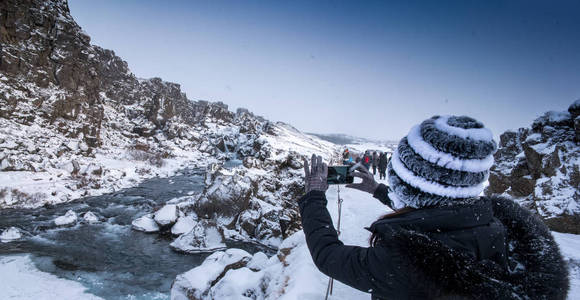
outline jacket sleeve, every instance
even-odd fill
[[[344,245],[339,239],[326,206],[327,202],[324,192],[316,191],[311,191],[299,200],[299,204],[303,228],[310,253],[316,266],[322,273],[350,286],[365,292],[384,294],[391,289],[403,288],[405,278],[399,274],[400,266],[397,262],[397,254],[384,247],[361,247]]]

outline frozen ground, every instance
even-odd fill
[[[33,263],[27,255],[15,255],[11,256],[0,257],[0,299],[15,299],[26,300],[30,299],[41,300],[51,300],[56,299],[69,300],[78,299],[97,300],[102,298],[89,294],[85,293],[86,288],[80,283],[60,278],[54,275],[42,272],[36,269]]]
[[[219,289],[212,294],[219,299],[244,299],[240,293],[251,287],[259,288],[260,283],[267,282],[266,294],[259,295],[258,299],[324,299],[328,282],[328,278],[317,270],[312,261],[304,239],[303,233],[300,231],[283,241],[281,247],[290,249],[282,264],[277,255],[267,259],[263,256],[261,260],[253,259],[247,268],[229,271],[218,284]],[[95,296],[85,293],[86,288],[77,282],[39,271],[32,262],[29,256],[24,255],[0,256],[0,299],[101,299]],[[364,228],[380,216],[389,212],[389,209],[366,193],[341,187],[340,194],[343,199],[342,213],[341,240],[347,244],[368,246],[369,233]],[[580,299],[580,255],[577,249],[580,249],[580,235],[553,233],[570,265],[571,287],[568,299]],[[351,288],[335,281],[333,296],[329,299],[370,299],[370,295]],[[328,209],[336,222],[337,213],[337,186],[331,186],[327,193]],[[257,263],[261,265],[258,272],[250,271]]]
[[[258,272],[250,272],[252,261],[244,268],[228,271],[224,277],[208,292],[206,300],[216,295],[224,297],[220,299],[250,299],[240,296],[250,290],[259,299],[281,299],[285,300],[310,299],[324,299],[329,278],[319,272],[313,263],[304,238],[303,232],[299,231],[283,241],[279,249],[290,249],[280,258],[282,250],[275,256],[271,257]],[[391,211],[370,195],[359,191],[341,187],[340,194],[343,200],[342,211],[341,239],[345,244],[367,246],[370,233],[363,228],[368,226],[380,216]],[[568,299],[580,299],[580,255],[577,249],[580,249],[580,235],[553,233],[561,248],[563,254],[570,265],[571,283],[571,288]],[[335,281],[333,294],[329,299],[370,299],[370,295],[357,290]],[[337,205],[337,186],[331,186],[327,193],[328,207],[336,227]],[[183,275],[200,280],[199,276],[211,282],[212,278],[204,278],[209,276],[206,272],[195,272],[195,269]],[[172,296],[175,300],[180,299],[180,295],[174,292]],[[259,286],[267,286],[266,291],[260,290]]]

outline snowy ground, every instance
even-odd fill
[[[51,274],[38,271],[28,255],[15,255],[11,256],[0,257],[0,299],[41,300],[48,300],[59,299],[66,300],[81,299],[94,300],[103,299],[93,295],[85,293],[86,288],[79,283],[63,279]]]
[[[328,278],[317,270],[313,263],[305,242],[303,233],[300,231],[284,241],[280,248],[292,248],[285,258],[285,267],[275,255],[266,262],[261,263],[265,265],[260,272],[253,272],[246,268],[230,270],[218,286],[222,287],[215,295],[220,295],[221,299],[244,299],[238,292],[243,291],[248,287],[258,287],[261,282],[267,281],[268,285],[266,293],[257,299],[281,299],[285,300],[304,299],[324,299],[328,282]],[[28,256],[9,256],[0,258],[0,299],[101,299],[83,292],[85,288],[77,282],[65,280],[49,274],[38,271],[33,265]],[[346,244],[368,246],[369,232],[364,229],[380,216],[389,212],[388,208],[367,194],[356,190],[346,189],[341,186],[340,194],[343,199],[342,213],[341,240]],[[571,288],[568,299],[580,299],[580,253],[576,250],[580,248],[580,235],[553,233],[571,267]],[[329,299],[370,299],[370,295],[351,288],[335,281],[333,294]],[[336,224],[337,208],[337,186],[331,186],[327,192],[328,208]]]
[[[310,299],[324,299],[328,282],[328,277],[318,271],[313,263],[305,241],[303,232],[299,231],[282,242],[280,249],[290,249],[281,255],[283,251],[279,251],[277,256],[271,257],[258,272],[252,271],[250,265],[254,264],[250,254],[244,254],[250,260],[247,267],[228,271],[222,279],[211,289],[207,290],[208,285],[204,288],[207,293],[199,299],[210,299],[219,295],[221,299],[249,299],[242,296],[251,293],[258,299],[281,299],[285,300]],[[341,240],[346,244],[364,246],[368,246],[369,233],[365,228],[382,215],[391,212],[388,208],[368,194],[355,190],[341,187],[340,194],[343,200],[342,211]],[[554,235],[561,248],[563,254],[570,265],[571,283],[571,288],[568,299],[580,299],[580,255],[576,249],[580,249],[580,235],[555,233]],[[329,299],[370,299],[370,295],[335,281],[333,294]],[[181,278],[193,282],[210,282],[214,280],[204,269],[205,263],[199,269],[195,269],[183,274]],[[327,193],[328,209],[336,224],[338,212],[337,205],[337,186],[331,186]],[[181,299],[181,292],[172,293],[173,300]],[[265,291],[259,288],[266,286]],[[238,260],[243,255],[238,254]]]
[[[371,195],[356,190],[341,188],[340,193],[344,201],[342,207],[342,225],[340,238],[345,244],[367,246],[370,233],[363,228],[368,226],[381,215],[388,213],[390,209],[374,199]],[[287,260],[290,265],[284,273],[291,276],[285,294],[281,299],[324,299],[328,280],[326,276],[318,271],[314,265],[302,234],[304,233],[297,233],[302,239]],[[571,286],[568,299],[580,299],[580,251],[580,235],[568,234],[553,232],[554,237],[560,246],[562,253],[570,264]],[[370,299],[370,295],[359,291],[343,284],[335,281],[333,296],[329,299]],[[332,185],[327,194],[329,212],[336,224],[337,208],[337,188]]]
[[[370,234],[364,227],[369,226],[379,217],[392,211],[387,207],[367,193],[340,186],[340,195],[343,200],[342,206],[341,229],[340,239],[346,244],[353,245],[368,246]],[[287,258],[289,265],[288,269],[284,273],[290,276],[286,292],[280,299],[324,299],[328,282],[328,277],[318,271],[313,262],[305,242],[303,232],[295,234],[300,238],[297,246]],[[370,299],[370,294],[359,291],[334,280],[333,296],[329,299]],[[337,186],[331,186],[327,193],[328,209],[333,219],[336,229],[338,212],[337,197]],[[378,181],[385,183],[387,181]]]

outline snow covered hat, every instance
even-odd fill
[[[401,140],[388,165],[389,183],[391,190],[389,194],[395,209],[406,207],[419,208],[423,207],[454,204],[480,195],[484,188],[483,184],[488,179],[490,167],[494,164],[493,155],[498,148],[493,138],[492,132],[480,122],[470,117],[464,116],[434,116],[411,129],[407,136]]]

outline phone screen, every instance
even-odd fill
[[[348,184],[353,183],[354,179],[349,173],[349,170],[350,166],[329,166],[328,168],[328,172],[327,183],[330,184]]]

